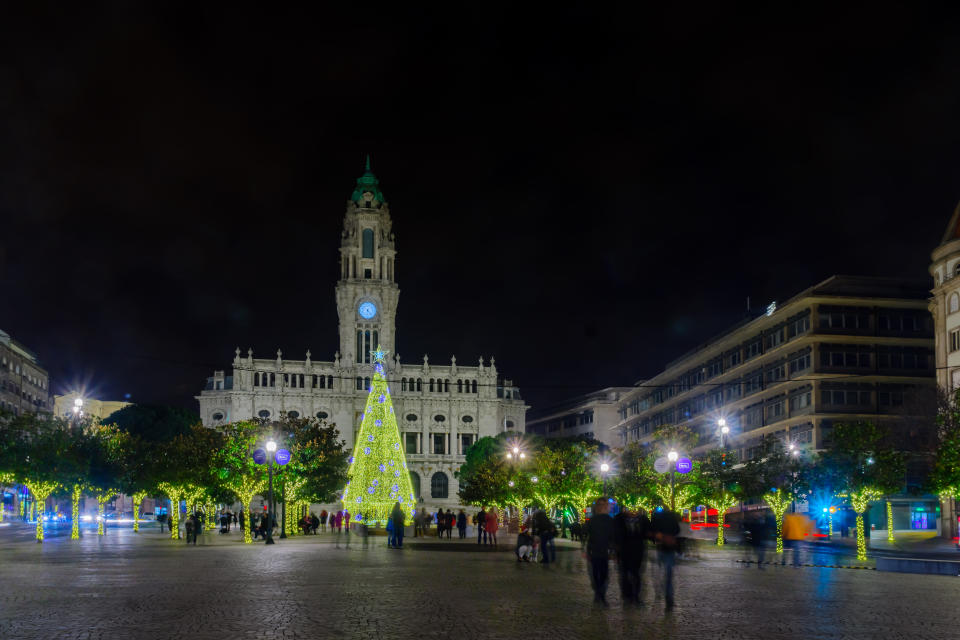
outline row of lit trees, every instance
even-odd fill
[[[868,421],[834,425],[829,449],[815,455],[805,455],[802,449],[777,438],[766,438],[760,450],[749,460],[741,463],[732,449],[716,448],[695,459],[689,472],[681,474],[674,471],[677,458],[691,456],[698,444],[698,435],[685,428],[669,425],[656,430],[650,446],[631,445],[614,452],[603,452],[597,443],[563,440],[545,440],[531,435],[518,442],[509,433],[481,439],[467,452],[466,461],[458,474],[461,500],[471,505],[491,504],[516,510],[536,506],[551,512],[560,507],[569,507],[579,518],[590,502],[605,492],[623,506],[648,510],[661,506],[683,512],[701,504],[718,512],[717,545],[724,545],[725,514],[739,503],[763,501],[769,508],[776,523],[777,552],[783,550],[782,531],[783,516],[797,500],[847,501],[855,513],[858,556],[865,559],[864,514],[870,502],[903,490],[906,457],[891,446],[889,431]],[[667,462],[667,471],[658,473],[656,461]],[[888,529],[892,536],[892,522],[888,521]],[[960,472],[955,486],[960,487]]]
[[[90,419],[67,420],[29,415],[0,417],[0,440],[6,444],[0,451],[0,483],[26,485],[40,509],[36,533],[38,542],[43,540],[43,505],[50,496],[69,496],[72,504],[73,538],[79,538],[79,500],[85,493],[98,501],[98,533],[103,534],[103,506],[119,492],[131,496],[134,503],[134,530],[138,530],[140,502],[147,497],[170,498],[171,536],[177,538],[181,500],[187,503],[188,511],[203,510],[212,513],[212,505],[240,502],[246,511],[255,495],[266,493],[266,467],[255,462],[251,454],[270,437],[292,453],[290,463],[277,469],[275,488],[284,504],[285,528],[296,534],[296,521],[310,502],[330,502],[345,483],[346,455],[336,427],[315,419],[287,418],[277,424],[243,420],[213,430],[158,408],[131,406],[111,416],[106,425]],[[249,529],[244,527],[244,541],[251,542]]]

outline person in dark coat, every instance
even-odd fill
[[[614,517],[614,543],[618,565],[622,599],[624,604],[640,604],[641,596],[643,562],[645,557],[647,542],[651,535],[649,518],[637,509],[624,509]]]
[[[245,515],[245,511],[241,510],[239,514],[234,517],[238,518],[240,531],[242,533],[244,529],[245,525],[246,516]]]
[[[464,510],[460,509],[456,519],[459,536],[460,539],[464,539],[466,536],[467,519]]]
[[[484,527],[486,516],[484,508],[481,509],[474,517],[474,521],[477,528],[478,536],[477,544],[481,544],[487,541]]]
[[[591,580],[595,595],[594,602],[606,607],[607,603],[605,597],[609,579],[609,555],[614,543],[614,533],[613,520],[609,514],[609,503],[607,498],[598,498],[593,505],[593,515],[584,528],[584,534],[586,538],[586,554],[591,574]]]
[[[680,520],[679,514],[665,509],[655,512],[651,525],[658,552],[658,558],[664,574],[666,608],[671,609],[674,605],[673,574],[679,544]]]
[[[540,540],[540,547],[543,557],[542,564],[548,564],[556,561],[556,550],[554,541],[557,531],[553,521],[549,518],[544,510],[540,509],[535,513],[533,523],[534,535],[539,536]]]
[[[404,533],[404,524],[405,516],[399,502],[396,502],[391,513],[391,520],[393,528],[392,535],[394,542],[394,548],[402,548]]]

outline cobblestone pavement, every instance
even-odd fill
[[[659,572],[655,562],[648,562],[643,607],[624,610],[618,597],[615,570],[609,592],[610,609],[594,608],[584,563],[576,548],[564,541],[553,566],[518,564],[509,552],[478,551],[475,543],[410,541],[403,550],[387,550],[384,538],[372,538],[366,547],[353,535],[350,548],[336,546],[331,535],[285,539],[272,546],[238,544],[239,535],[206,534],[196,547],[169,540],[152,527],[139,534],[111,529],[103,540],[87,532],[80,542],[52,535],[42,546],[31,541],[24,525],[0,527],[0,639],[122,639],[385,638],[508,639],[521,637],[568,638],[780,638],[909,639],[958,637],[960,584],[956,578],[817,568],[768,567],[762,571],[736,563],[738,552],[711,552],[677,567],[677,607],[668,615],[654,589]]]

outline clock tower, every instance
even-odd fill
[[[359,368],[366,364],[372,366],[370,351],[380,347],[395,354],[395,328],[399,289],[395,280],[395,245],[389,209],[376,177],[371,170],[369,156],[367,156],[365,171],[359,179],[347,204],[342,233],[340,252],[340,278],[336,286],[336,294],[339,322],[341,363],[346,367]]]

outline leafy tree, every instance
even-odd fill
[[[734,468],[737,464],[737,457],[735,452],[718,449],[714,449],[709,451],[700,463],[700,473],[698,486],[699,492],[698,499],[710,508],[717,509],[718,519],[717,546],[723,546],[725,542],[724,532],[726,511],[736,505],[741,499],[742,490],[739,481],[740,473]]]
[[[181,435],[188,435],[193,427],[201,423],[199,415],[194,412],[181,408],[162,405],[152,405],[134,404],[125,407],[111,414],[101,422],[105,424],[112,424],[120,430],[149,442],[168,442]]]
[[[803,489],[805,480],[801,473],[800,459],[787,451],[782,440],[775,437],[764,438],[763,446],[760,455],[749,461],[742,467],[739,473],[740,482],[744,496],[763,499],[772,510],[776,523],[776,553],[783,553],[783,542],[782,533],[783,517],[798,492]]]
[[[209,429],[198,424],[191,427],[186,433],[178,435],[172,440],[159,446],[156,452],[156,464],[154,477],[158,480],[158,489],[170,497],[171,538],[175,539],[179,537],[179,529],[180,501],[197,497],[197,487],[210,491],[222,484],[230,488],[229,483],[219,481],[229,468],[221,466],[227,442],[224,434],[217,430]]]
[[[13,439],[8,441],[9,463],[13,470],[13,475],[21,480],[32,493],[37,505],[36,540],[40,543],[44,540],[43,515],[46,499],[58,488],[64,456],[68,441],[61,430],[52,428],[51,424],[31,414],[27,414],[14,421],[9,433]]]
[[[89,472],[87,485],[93,492],[98,504],[98,535],[105,535],[104,506],[113,496],[119,492],[122,481],[124,460],[129,456],[131,436],[110,425],[99,425],[94,427],[90,437],[85,440],[89,457]]]
[[[262,439],[263,428],[259,423],[248,421],[241,421],[224,425],[220,430],[222,441],[215,454],[214,463],[220,484],[234,493],[242,504],[244,511],[249,510],[253,497],[264,489],[266,479],[265,466],[256,464],[252,458],[252,454],[259,446]],[[249,545],[252,541],[248,527],[243,527],[244,542]]]
[[[464,463],[455,474],[459,483],[458,497],[466,504],[481,506],[488,504],[507,504],[511,506],[518,506],[508,493],[515,493],[514,498],[520,497],[518,493],[509,491],[508,483],[512,480],[516,483],[512,471],[505,458],[508,434],[502,433],[495,437],[484,437],[479,439],[467,450]],[[530,502],[522,502],[518,508],[526,507]]]
[[[610,492],[618,503],[632,509],[643,509],[649,512],[655,500],[656,487],[660,478],[653,468],[654,457],[642,446],[637,443],[631,443],[621,450],[617,467],[618,472],[608,483]],[[587,505],[583,504],[583,511]]]
[[[848,498],[856,516],[857,549],[859,560],[866,560],[866,545],[863,516],[872,500],[876,500],[884,495],[896,492],[902,488],[905,472],[905,455],[891,446],[889,429],[869,421],[857,421],[850,423],[838,423],[833,428],[830,448],[821,455],[820,462],[837,470],[843,497]]]

